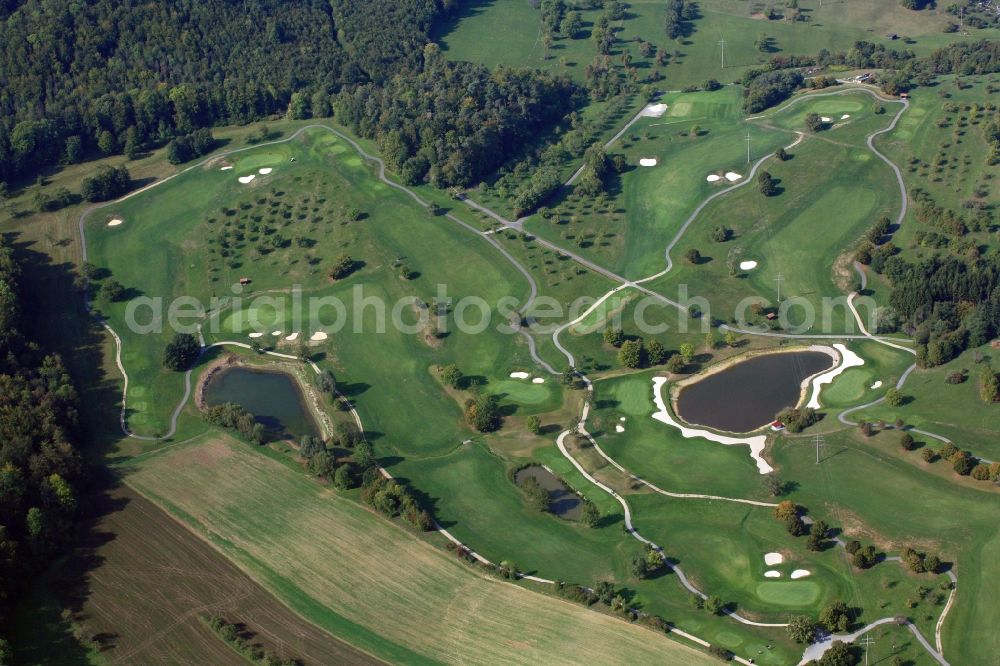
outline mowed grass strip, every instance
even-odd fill
[[[705,656],[654,633],[569,603],[481,577],[424,542],[276,462],[257,454],[245,445],[222,436],[203,444],[181,445],[146,459],[129,474],[127,482],[152,499],[171,498],[168,508],[209,539],[243,569],[308,619],[361,647],[401,663],[436,661],[448,663],[607,663],[613,661],[683,664],[710,663]]]

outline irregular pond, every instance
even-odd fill
[[[834,367],[835,361],[829,354],[816,351],[774,353],[755,356],[698,380],[682,388],[676,399],[676,410],[679,417],[689,423],[731,432],[749,432],[770,423],[778,412],[796,405],[800,399],[802,380]]]
[[[321,436],[294,378],[284,372],[259,370],[236,366],[216,372],[210,379],[204,389],[204,400],[207,405],[213,406],[230,402],[238,404],[254,415],[256,421],[263,425],[270,439],[293,439],[297,441],[304,435]]]
[[[532,465],[516,472],[514,476],[516,483],[520,486],[526,478],[534,478],[542,488],[549,492],[550,500],[550,512],[562,518],[569,520],[578,520],[581,515],[583,504],[580,497],[566,486],[563,482],[542,466]]]

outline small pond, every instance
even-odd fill
[[[526,478],[534,478],[542,488],[549,492],[550,500],[550,512],[562,518],[569,520],[578,520],[581,516],[583,505],[580,497],[566,486],[563,482],[543,467],[538,465],[533,465],[519,470],[515,475],[515,482],[520,486]]]
[[[770,423],[779,411],[796,405],[799,399],[802,381],[811,376],[829,369],[835,364],[833,358],[826,353],[813,351],[764,354],[749,358],[682,388],[677,398],[676,409],[679,417],[690,424],[705,426],[720,430],[739,433],[752,431]]]
[[[210,379],[204,390],[204,399],[207,405],[213,406],[230,402],[238,404],[254,415],[256,421],[264,426],[270,439],[293,439],[297,441],[304,435],[320,436],[319,432],[294,378],[284,372],[259,370],[238,366],[217,371]]]

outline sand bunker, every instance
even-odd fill
[[[616,425],[615,429],[617,433],[621,433],[625,431],[625,429],[622,425],[618,424],[620,425]]]
[[[107,226],[112,227],[118,226],[122,224],[124,220],[117,218],[115,218],[108,221]]]
[[[744,261],[739,264],[739,268],[742,270],[750,270],[756,268],[758,264],[758,262],[751,260],[747,260],[749,261]]]
[[[809,576],[811,572],[807,570],[801,569],[795,569],[790,575],[790,579],[796,579],[803,578]]]
[[[710,431],[683,426],[675,420],[666,406],[662,393],[662,387],[668,380],[664,377],[654,377],[652,381],[653,385],[653,398],[658,411],[653,414],[652,418],[678,429],[684,438],[702,438],[724,445],[747,445],[750,449],[750,455],[755,462],[760,474],[768,474],[774,470],[761,456],[766,444],[766,436],[762,435],[747,437],[738,437],[724,436]]]
[[[521,371],[517,371],[515,372],[511,372],[509,375],[510,378],[519,379],[526,379],[529,377],[529,373]]]
[[[545,381],[545,379],[541,377],[536,377],[532,379],[532,383],[535,384],[543,384]]]
[[[706,177],[707,182],[715,182],[720,181],[722,177],[718,175],[714,174],[711,174]]]
[[[225,165],[227,166],[223,166],[219,169],[222,171],[232,170],[234,166],[230,165]]]
[[[264,334],[261,332],[254,332],[249,334],[249,337],[254,339],[262,337]]]
[[[831,118],[826,116],[822,116],[821,119],[822,122],[826,123],[831,122],[832,119]]]
[[[778,552],[769,552],[764,555],[764,561],[767,566],[774,566],[783,563],[784,559],[782,554]]]
[[[298,338],[299,334],[298,332],[295,332],[285,337],[286,342],[287,341],[294,341]]]
[[[255,175],[251,174],[251,175],[240,177],[238,178],[239,182],[243,184],[247,184],[251,182],[255,179]]]
[[[668,105],[660,103],[646,105],[640,113],[641,116],[658,118],[663,116],[666,111],[667,111]]]
[[[657,158],[642,158],[638,161],[641,166],[648,167],[657,166]]]
[[[273,169],[271,168],[266,167],[264,168],[260,168],[258,172],[261,175],[267,175],[271,173]]]
[[[626,421],[626,417],[622,416],[619,420],[622,422],[624,422]]]
[[[813,409],[820,409],[819,397],[821,386],[830,383],[838,376],[846,370],[850,368],[864,365],[864,360],[852,351],[848,350],[844,344],[837,343],[832,346],[840,353],[841,362],[837,367],[818,376],[812,380],[812,393],[809,401],[806,406]]]
[[[850,114],[843,114],[840,119],[843,120],[849,119],[851,117]]]
[[[730,171],[725,174],[725,178],[730,182],[734,182],[741,179],[743,175]]]
[[[870,389],[874,390],[880,388],[883,384],[884,383],[880,380],[876,380],[870,387]]]
[[[777,578],[781,577],[781,573],[779,571],[773,570],[769,570],[764,573],[764,577],[771,578]]]
[[[272,332],[272,336],[280,336],[282,335],[282,331],[279,331],[277,330]]]
[[[320,331],[312,334],[310,338],[311,341],[322,341],[327,339],[328,337],[327,333]]]

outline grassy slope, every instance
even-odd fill
[[[773,158],[762,167],[780,181],[778,195],[764,198],[753,183],[711,203],[674,250],[676,270],[655,283],[666,285],[687,284],[692,294],[709,294],[715,317],[728,321],[736,316],[741,299],[758,296],[775,305],[776,276],[782,275],[781,299],[811,302],[815,315],[812,328],[821,333],[856,332],[844,303],[830,303],[827,323],[823,321],[823,299],[843,298],[842,286],[853,278],[848,263],[838,262],[840,254],[850,249],[866,229],[882,214],[891,214],[899,207],[899,196],[891,170],[864,147],[863,136],[888,120],[871,121],[871,105],[867,96],[855,94],[808,100],[761,121],[769,126],[802,128],[798,118],[813,109],[839,121],[842,115],[852,116],[842,125],[810,137],[790,151],[794,158],[783,163]],[[732,230],[733,239],[721,244],[711,240],[711,231],[720,224]],[[698,249],[703,257],[701,264],[692,265],[682,258],[690,248]],[[731,275],[731,268],[748,259],[759,263],[756,268]],[[791,325],[807,323],[800,308],[788,311]],[[852,128],[858,122],[863,128]]]
[[[800,0],[799,4],[809,21],[768,21],[748,15],[748,3],[741,0],[708,0],[698,3],[703,17],[695,22],[693,34],[681,40],[668,41],[662,27],[665,3],[658,0],[633,0],[626,19],[618,23],[616,57],[627,49],[641,76],[654,62],[640,55],[635,36],[652,42],[672,56],[662,71],[667,79],[659,85],[672,89],[703,82],[711,76],[725,83],[738,79],[746,69],[767,60],[772,55],[811,55],[824,48],[831,51],[849,49],[857,40],[867,40],[924,54],[954,41],[997,38],[999,30],[974,31],[969,37],[942,32],[949,19],[937,12],[886,11],[883,0],[825,0]],[[596,50],[588,34],[600,12],[584,12],[586,27],[583,37],[575,40],[560,39],[555,42],[547,61],[539,31],[538,11],[520,0],[482,0],[466,4],[456,21],[442,28],[438,38],[450,59],[478,61],[488,65],[528,66],[563,71],[582,80],[585,67],[595,58]],[[761,53],[754,44],[762,35],[773,38],[776,51]],[[915,43],[909,44],[888,39],[890,33],[911,37]],[[726,67],[722,68],[719,40],[726,39]]]
[[[832,517],[831,523],[843,527],[848,535],[875,542],[880,547],[895,551],[908,544],[940,553],[944,561],[953,561],[960,581],[957,601],[944,627],[945,653],[952,663],[976,663],[997,649],[997,635],[989,629],[999,621],[994,600],[1000,589],[992,572],[1000,543],[992,527],[1000,502],[1000,495],[979,485],[957,484],[949,470],[941,473],[914,461],[915,455],[900,450],[892,433],[861,442],[851,430],[828,438],[822,465],[815,465],[811,448],[793,444],[779,448],[775,455],[784,477],[801,482],[795,498],[814,512]],[[928,610],[923,605],[913,612],[918,615]]]
[[[242,444],[223,437],[202,445],[175,447],[143,461],[129,476],[129,482],[151,497],[165,504],[287,603],[315,623],[381,655],[407,664],[434,659],[451,663],[502,661],[516,663],[561,660],[650,660],[670,654],[672,663],[703,663],[704,657],[652,633],[561,601],[535,595],[511,585],[483,578],[402,530],[374,517],[367,511],[274,462],[251,452]],[[519,637],[514,641],[496,641],[497,634]]]

